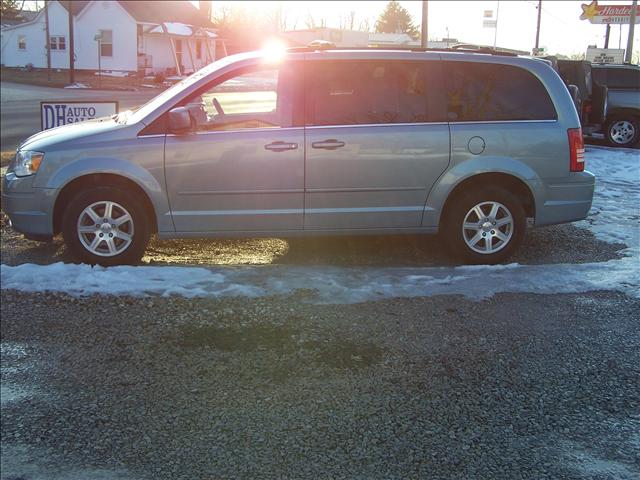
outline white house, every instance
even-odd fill
[[[93,0],[89,1],[72,1],[75,69],[95,70],[159,72],[183,74],[192,72],[215,60],[218,40],[213,25],[201,12],[188,1],[122,1]],[[67,1],[53,0],[31,20],[18,25],[4,26],[1,30],[1,49],[0,62],[6,67],[23,67],[30,64],[35,68],[47,68],[47,15],[51,68],[68,70],[70,53]]]

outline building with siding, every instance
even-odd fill
[[[69,69],[69,17],[67,6],[71,3],[74,37],[74,65],[76,69],[126,72],[159,73],[183,75],[195,71],[224,54],[224,45],[217,35],[210,20],[190,2],[176,1],[115,1],[99,0],[71,2],[52,0],[29,21],[14,25],[4,25],[0,31],[0,62],[6,67],[22,67],[47,68],[47,48],[49,48],[51,67],[55,69]],[[47,40],[47,16],[49,36]]]

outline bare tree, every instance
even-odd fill
[[[307,14],[307,17],[305,21],[305,25],[307,29],[312,29],[317,28],[315,20],[309,11]]]
[[[367,32],[371,32],[372,30],[372,25],[374,22],[369,18],[363,18],[359,23],[358,30],[360,31]]]

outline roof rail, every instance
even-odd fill
[[[370,47],[336,47],[334,43],[322,40],[316,40],[304,46],[289,47],[286,51],[293,52],[308,52],[329,50],[340,51],[368,50],[375,51],[385,50],[390,51],[425,52],[439,52],[476,53],[493,55],[498,56],[518,56],[518,53],[506,50],[497,49],[492,47],[472,45],[470,44],[455,44],[448,48],[433,48],[411,47],[396,46]]]

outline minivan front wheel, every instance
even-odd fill
[[[69,203],[62,220],[62,231],[66,246],[74,258],[80,262],[107,266],[123,264],[135,264],[142,258],[150,236],[149,225],[139,199],[130,193],[115,187],[96,187],[79,192]]]
[[[447,243],[454,254],[470,263],[479,264],[491,264],[498,263],[509,257],[521,242],[526,224],[526,219],[523,207],[517,198],[506,190],[496,187],[482,187],[465,193],[454,198],[443,219],[443,231]]]

